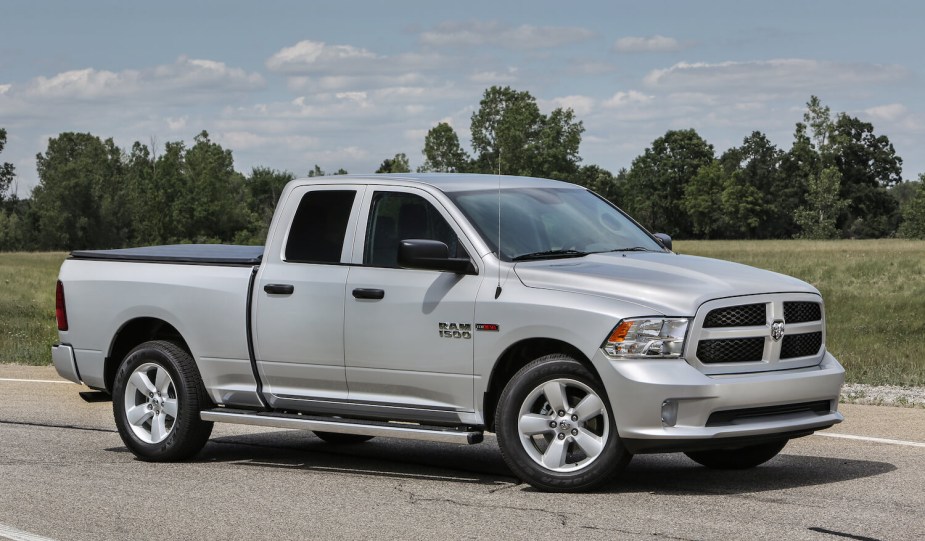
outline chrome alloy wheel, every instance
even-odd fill
[[[149,444],[155,444],[164,441],[171,433],[175,425],[178,412],[178,402],[175,384],[167,370],[163,366],[153,363],[145,363],[136,368],[127,382],[124,395],[125,416],[135,435],[142,441]]]
[[[608,439],[610,428],[609,417],[604,402],[588,385],[572,379],[553,379],[535,388],[526,398],[520,408],[518,420],[518,430],[523,447],[532,460],[544,468],[557,472],[574,472],[587,467],[600,456]]]

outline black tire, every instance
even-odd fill
[[[149,341],[138,346],[125,357],[115,376],[113,391],[113,409],[115,421],[121,438],[130,451],[141,460],[156,462],[180,461],[196,454],[203,448],[211,433],[214,423],[200,420],[200,410],[210,404],[195,363],[189,354],[174,343],[165,341]],[[140,387],[145,387],[152,391],[147,397]],[[164,383],[159,387],[155,384],[160,381]],[[129,415],[133,416],[135,422],[130,421]]]
[[[619,439],[610,404],[601,384],[591,372],[575,359],[561,354],[553,354],[534,360],[516,373],[506,385],[500,397],[495,416],[496,434],[504,460],[515,475],[539,490],[551,492],[579,492],[591,490],[611,480],[632,458]],[[594,397],[584,404],[597,404],[589,410],[574,408],[593,393]],[[551,402],[563,402],[562,410],[556,410]],[[549,398],[558,393],[561,399]],[[555,390],[548,394],[546,388]]]
[[[374,436],[367,435],[349,434],[329,432],[319,431],[313,431],[316,436],[326,442],[334,444],[356,444],[365,442],[373,438]]]
[[[783,440],[743,447],[736,449],[724,449],[690,452],[683,453],[694,461],[710,469],[729,470],[741,470],[753,468],[774,458],[787,444],[789,440]]]

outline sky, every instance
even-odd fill
[[[15,164],[19,197],[27,197],[38,181],[34,156],[46,150],[48,139],[66,131],[89,132],[128,150],[136,140],[162,151],[166,141],[191,141],[202,129],[234,155],[236,169],[247,175],[255,165],[287,170],[303,177],[316,164],[327,171],[371,172],[399,151],[408,155],[413,169],[422,164],[423,137],[437,122],[450,122],[469,151],[469,121],[487,87],[498,85],[532,93],[544,114],[558,107],[571,107],[585,126],[580,152],[583,162],[618,172],[668,130],[693,128],[722,154],[755,130],[763,132],[781,149],[788,150],[810,95],[818,95],[825,106],[872,123],[878,135],[887,135],[904,161],[903,178],[914,179],[925,170],[925,1],[594,1],[464,2],[340,0],[335,2],[301,0],[127,2],[123,0],[0,0],[0,128],[7,129],[8,141],[0,159]]]

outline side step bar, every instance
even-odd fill
[[[483,432],[479,430],[467,430],[452,428],[411,424],[326,418],[295,414],[268,412],[257,412],[224,408],[201,411],[201,420],[208,421],[289,429],[294,429],[397,438],[463,444],[475,444],[483,441]]]

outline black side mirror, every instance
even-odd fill
[[[669,235],[662,233],[655,233],[653,236],[666,248],[669,250],[672,250],[672,239]]]
[[[475,274],[475,269],[469,258],[450,258],[448,246],[441,241],[420,239],[407,239],[400,241],[398,253],[398,266],[405,268],[410,268],[453,272],[460,274]]]

